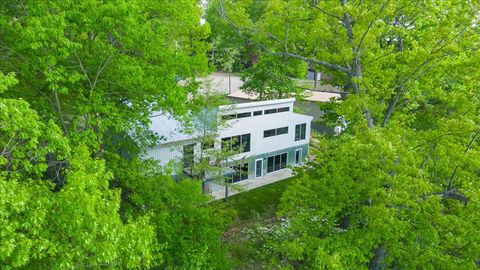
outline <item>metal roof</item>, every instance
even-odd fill
[[[196,138],[195,134],[190,134],[185,131],[184,128],[185,125],[179,120],[175,119],[170,113],[163,112],[159,112],[150,118],[151,122],[150,129],[157,134],[160,138],[160,144],[163,144],[175,142],[189,140]]]

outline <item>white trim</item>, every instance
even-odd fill
[[[294,164],[295,165],[301,165],[302,161],[302,157],[303,149],[301,148],[297,148],[299,149],[295,149]],[[299,159],[297,164],[296,155],[297,152],[301,153],[299,155]]]
[[[295,102],[295,98],[288,98],[284,99],[280,99],[264,101],[256,101],[245,103],[241,103],[230,105],[225,105],[219,106],[220,111],[228,110],[233,108],[235,111],[235,109],[239,109],[257,107],[280,104],[291,103]]]
[[[264,176],[264,172],[263,171],[264,165],[263,158],[259,158],[259,159],[256,159],[255,162],[254,178],[254,179],[259,178]],[[260,160],[262,162],[261,169],[261,175],[259,176],[257,176],[257,161],[259,161]]]

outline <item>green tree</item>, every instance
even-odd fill
[[[284,195],[281,214],[288,218],[292,239],[276,243],[277,247],[270,257],[270,263],[276,267],[283,266],[328,269],[410,269],[414,268],[471,269],[478,265],[478,198],[478,141],[479,129],[477,84],[479,71],[475,64],[479,59],[478,3],[451,1],[298,1],[268,1],[259,20],[250,19],[245,5],[250,6],[251,1],[218,1],[218,16],[239,33],[248,33],[248,37],[261,53],[260,57],[276,57],[278,64],[286,58],[298,59],[314,65],[316,69],[334,74],[335,84],[344,85],[344,101],[329,105],[349,123],[346,131],[337,138],[323,139],[323,145],[316,153],[317,157],[294,185]]]
[[[158,169],[139,159],[138,154],[155,138],[147,129],[151,110],[164,110],[181,115],[186,113],[191,105],[188,97],[196,91],[197,83],[194,78],[208,70],[205,39],[209,32],[208,25],[200,26],[200,8],[195,0],[163,1],[148,2],[142,1],[28,1],[0,2],[0,71],[17,74],[18,84],[12,85],[9,91],[2,93],[0,164],[2,171],[2,184],[13,189],[0,189],[9,200],[0,206],[0,213],[9,213],[9,205],[15,202],[15,194],[25,191],[25,200],[19,200],[16,212],[2,220],[2,224],[29,226],[30,219],[36,219],[36,213],[47,216],[36,225],[35,230],[5,227],[7,232],[32,233],[26,236],[17,236],[28,244],[28,248],[11,251],[17,240],[5,240],[7,250],[1,252],[1,264],[8,267],[45,268],[148,268],[154,266],[164,268],[193,268],[211,264],[211,268],[223,268],[214,262],[222,261],[219,225],[225,221],[221,215],[212,215],[213,209],[205,203],[198,187],[192,184],[182,184],[178,187],[167,177],[154,174]],[[37,237],[37,231],[48,233],[46,243],[31,244]],[[48,205],[29,208],[28,202],[34,200]],[[177,198],[186,198],[190,191],[190,201],[177,205]],[[173,222],[160,222],[165,217],[171,217]],[[29,247],[34,247],[35,251],[29,254]],[[74,207],[77,201],[83,205]],[[40,182],[46,187],[38,188]],[[154,190],[157,197],[150,196]]]
[[[285,98],[300,95],[302,90],[298,87],[297,87],[295,82],[292,78],[292,71],[295,72],[288,64],[289,63],[297,69],[297,76],[299,76],[298,69],[302,74],[302,62],[297,60],[288,59],[284,59],[284,62],[280,63],[268,57],[260,59],[258,63],[254,64],[253,66],[242,73],[242,79],[245,83],[240,87],[247,93],[253,95],[258,95],[258,100],[267,100],[272,99]]]
[[[109,181],[111,173],[106,172],[104,162],[91,159],[85,147],[76,148],[72,155],[67,138],[63,136],[59,127],[51,121],[46,124],[41,121],[37,113],[30,108],[26,101],[0,98],[0,144],[2,148],[0,155],[0,236],[0,264],[6,268],[47,268],[52,269],[75,268],[97,268],[101,267],[128,268],[149,267],[152,263],[154,228],[148,224],[148,216],[136,218],[124,223],[118,213],[120,198],[118,190],[109,189]],[[64,175],[53,182],[47,169],[56,167],[48,163],[47,155],[55,155],[60,162],[69,162],[68,168],[55,173]],[[16,83],[14,76],[0,74],[0,94]]]
[[[9,97],[25,99],[42,117],[54,120],[73,143],[84,143],[99,155],[121,141],[115,140],[118,135],[137,129],[137,135],[147,139],[141,125],[147,123],[150,111],[166,108],[179,114],[185,113],[188,107],[187,94],[193,92],[196,86],[192,79],[207,70],[206,43],[202,41],[208,34],[208,27],[199,25],[200,9],[193,0],[147,2],[143,1],[124,1],[106,2],[93,0],[79,2],[73,1],[21,1],[13,3],[0,3],[1,49],[4,56],[0,68],[5,72],[16,72],[19,83],[8,93]],[[177,80],[179,76],[185,83],[180,85]]]

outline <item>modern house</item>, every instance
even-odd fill
[[[313,117],[293,112],[294,98],[265,101],[261,101],[222,106],[216,111],[227,124],[216,132],[215,139],[210,146],[219,149],[227,147],[237,146],[239,150],[230,160],[237,161],[230,176],[231,182],[236,182],[248,179],[257,179],[270,173],[284,169],[289,165],[293,166],[302,164],[307,156],[309,149],[311,122]],[[153,115],[151,129],[162,138],[156,147],[148,149],[146,154],[147,158],[158,160],[161,165],[176,164],[184,169],[182,170],[188,173],[190,167],[197,159],[202,146],[198,139],[201,135],[199,131],[195,131],[188,133],[184,131],[182,123],[168,114]]]

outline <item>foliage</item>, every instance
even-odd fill
[[[89,0],[79,3],[72,1],[22,1],[14,3],[4,2],[0,4],[1,15],[0,22],[3,60],[0,67],[5,72],[16,72],[19,83],[6,95],[10,97],[25,99],[43,118],[54,120],[74,144],[83,143],[99,154],[106,150],[106,145],[114,140],[116,135],[136,130],[139,138],[150,139],[142,125],[148,123],[149,112],[165,108],[180,114],[187,112],[187,94],[194,91],[196,84],[191,78],[207,70],[206,51],[207,47],[203,40],[208,34],[208,26],[199,26],[200,8],[192,0],[146,2],[142,1],[124,1],[108,2]],[[183,78],[185,84],[179,85],[177,77]]]
[[[0,103],[1,124],[0,137],[3,147],[0,157],[0,236],[0,264],[7,268],[44,268],[59,269],[63,268],[116,267],[134,268],[151,266],[154,228],[149,225],[147,216],[137,218],[126,223],[122,222],[118,213],[120,198],[118,190],[110,190],[108,182],[112,174],[106,172],[104,162],[91,159],[85,147],[79,147],[71,154],[67,140],[63,137],[59,128],[53,123],[44,124],[25,101],[1,98]],[[64,173],[65,181],[59,191],[47,176],[47,161],[45,157],[51,153],[68,160],[70,165]],[[0,85],[10,86],[15,82],[11,76],[0,75]]]
[[[220,239],[231,217],[231,213],[219,207],[213,207],[207,203],[209,198],[202,194],[200,182],[187,179],[176,183],[168,177],[160,175],[151,175],[146,177],[136,176],[130,187],[133,193],[126,210],[137,216],[149,215],[151,223],[156,229],[157,253],[160,257],[157,266],[168,269],[225,269],[228,265],[225,251]]]
[[[290,232],[298,237],[289,241],[280,242],[271,257],[272,268],[281,267],[332,269],[413,269],[418,268],[473,269],[478,261],[479,240],[476,232],[480,227],[478,216],[478,168],[479,104],[477,87],[479,70],[475,63],[479,61],[478,5],[472,2],[444,1],[300,1],[267,1],[261,15],[252,19],[244,6],[252,6],[252,1],[218,1],[217,14],[229,27],[255,44],[262,58],[272,59],[279,65],[287,58],[303,60],[321,71],[334,72],[335,84],[344,85],[344,100],[327,106],[338,116],[343,116],[348,124],[347,130],[337,138],[323,139],[323,147],[315,153],[316,158],[301,175],[295,185],[288,189],[284,196],[280,213],[291,222]]]
[[[300,88],[298,88],[293,80],[289,77],[291,73],[288,67],[288,64],[292,65],[293,64],[301,67],[303,63],[296,60],[290,60],[285,59],[285,62],[279,63],[268,58],[263,58],[252,67],[244,71],[242,75],[242,79],[245,83],[241,87],[246,93],[253,94],[257,94],[259,100],[265,100],[283,98],[294,96],[300,94]]]
[[[477,259],[480,240],[475,232],[480,226],[476,169],[480,164],[471,157],[477,155],[478,149],[472,149],[464,155],[465,147],[474,134],[466,132],[465,137],[439,138],[434,141],[439,146],[423,145],[423,140],[416,141],[420,146],[417,147],[405,147],[407,145],[412,146],[412,139],[419,135],[412,132],[399,137],[397,131],[365,131],[362,137],[342,136],[326,144],[316,153],[318,156],[313,169],[304,171],[292,188],[288,189],[282,201],[282,213],[289,217],[292,223],[292,230],[299,238],[295,240],[297,246],[303,247],[299,254],[285,254],[287,259],[300,260],[311,267],[325,265],[326,268],[355,269],[370,267],[376,269],[380,268],[406,268],[472,269]],[[456,171],[462,175],[455,181],[455,192],[448,193],[448,179],[451,177],[454,167],[462,168]],[[381,264],[383,267],[375,268],[374,264]],[[468,198],[468,202],[463,200],[463,197]],[[447,156],[445,150],[449,149]]]
[[[0,70],[10,75],[0,75],[0,196],[0,250],[0,264],[6,268],[152,268],[223,268],[217,264],[224,260],[220,238],[222,224],[228,220],[207,206],[198,186],[191,183],[174,184],[168,177],[154,174],[158,169],[139,159],[140,150],[156,139],[147,129],[151,110],[164,110],[181,115],[187,112],[192,102],[188,99],[198,86],[195,77],[208,70],[205,39],[209,32],[208,25],[199,26],[200,10],[196,1],[189,0],[148,2],[142,1],[68,1],[21,1],[0,3]]]

